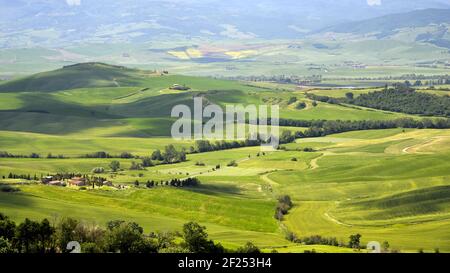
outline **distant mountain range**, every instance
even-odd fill
[[[227,1],[211,0],[136,0],[120,1],[98,0],[0,0],[0,26],[2,30],[0,34],[0,48],[11,48],[37,46],[54,47],[85,43],[110,42],[146,42],[157,39],[175,38],[186,39],[196,38],[245,40],[256,38],[267,39],[304,37],[307,33],[314,32],[325,28],[339,33],[345,30],[358,33],[376,30],[379,26],[384,33],[393,26],[414,26],[421,22],[414,17],[415,13],[408,13],[402,17],[392,14],[401,13],[430,8],[439,9],[450,9],[450,2],[446,0],[342,0],[338,1],[330,0],[249,0],[245,1],[231,0]],[[442,20],[448,13],[444,11],[429,10],[429,19]],[[394,24],[385,23],[386,18]],[[367,20],[362,23],[353,24],[361,20]],[[377,19],[369,19],[386,15]],[[434,20],[424,20],[429,23]],[[434,18],[438,13],[440,17]],[[331,25],[336,27],[326,28]]]
[[[419,10],[406,13],[388,15],[356,22],[339,24],[335,26],[325,28],[315,33],[316,34],[324,35],[326,33],[345,34],[349,34],[372,39],[393,39],[402,40],[406,42],[427,42],[440,47],[450,48],[450,9],[427,9],[423,10]]]
[[[396,14],[392,14],[380,17],[365,20],[357,22],[345,23],[322,29],[321,32],[351,33],[358,34],[378,33],[389,34],[393,33],[397,30],[403,28],[410,28],[425,27],[431,25],[450,24],[450,9],[426,9],[424,10],[419,10],[406,13]]]

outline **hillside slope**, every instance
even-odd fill
[[[450,23],[450,9],[426,9],[424,10],[419,10],[406,13],[388,15],[371,19],[355,22],[341,24],[323,29],[321,32],[349,33],[358,34],[366,34],[375,32],[385,34],[393,33],[396,30],[402,28],[408,28],[423,27],[432,24],[438,24]]]
[[[34,75],[0,84],[0,92],[34,92],[38,91],[43,92],[49,92],[79,88],[107,87],[130,86],[135,86],[139,80],[144,75],[141,71],[118,66],[109,65],[101,63],[84,63],[64,67],[53,71],[40,73]]]

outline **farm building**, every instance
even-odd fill
[[[108,186],[112,187],[113,185],[113,183],[109,181],[104,181],[103,184],[103,186]]]
[[[61,181],[51,181],[47,183],[49,184],[47,185],[52,186],[64,186],[64,183]]]
[[[84,178],[76,177],[69,180],[69,185],[74,186],[79,186],[77,187],[85,186],[86,184],[86,180]]]
[[[41,181],[43,184],[47,184],[53,180],[53,176],[45,176],[47,177],[43,177],[41,180]]]

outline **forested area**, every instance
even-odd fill
[[[430,116],[441,116],[450,117],[450,96],[440,96],[421,92],[417,92],[413,89],[403,85],[397,85],[393,88],[386,88],[381,91],[370,92],[366,94],[362,94],[355,98],[350,91],[345,98],[334,98],[326,96],[321,96],[309,93],[307,96],[311,100],[334,104],[350,104],[387,111]]]

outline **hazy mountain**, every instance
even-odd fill
[[[353,39],[387,39],[413,43],[416,42],[426,42],[441,47],[450,48],[450,9],[426,9],[424,10],[419,10],[406,13],[385,15],[385,16],[349,23],[345,23],[330,27],[325,28],[320,31],[315,33],[314,37],[320,37],[320,35],[329,36],[333,33],[332,37],[337,38],[342,34],[344,39],[348,39],[346,35],[353,35]]]
[[[357,22],[347,23],[341,24],[323,29],[322,32],[351,33],[360,34],[375,33],[382,33],[387,34],[392,33],[401,28],[413,28],[429,26],[433,24],[437,25],[442,24],[450,24],[450,9],[426,9],[399,14],[393,14]]]
[[[231,0],[227,1],[211,0],[132,0],[120,1],[98,0],[0,0],[0,26],[2,30],[0,34],[0,47],[47,46],[57,46],[88,42],[144,42],[162,37],[179,37],[183,39],[193,37],[206,37],[210,39],[289,38],[300,38],[306,33],[332,25],[396,13],[428,8],[450,8],[450,1],[446,0],[318,0],[314,1],[306,0],[251,0],[245,1]]]

